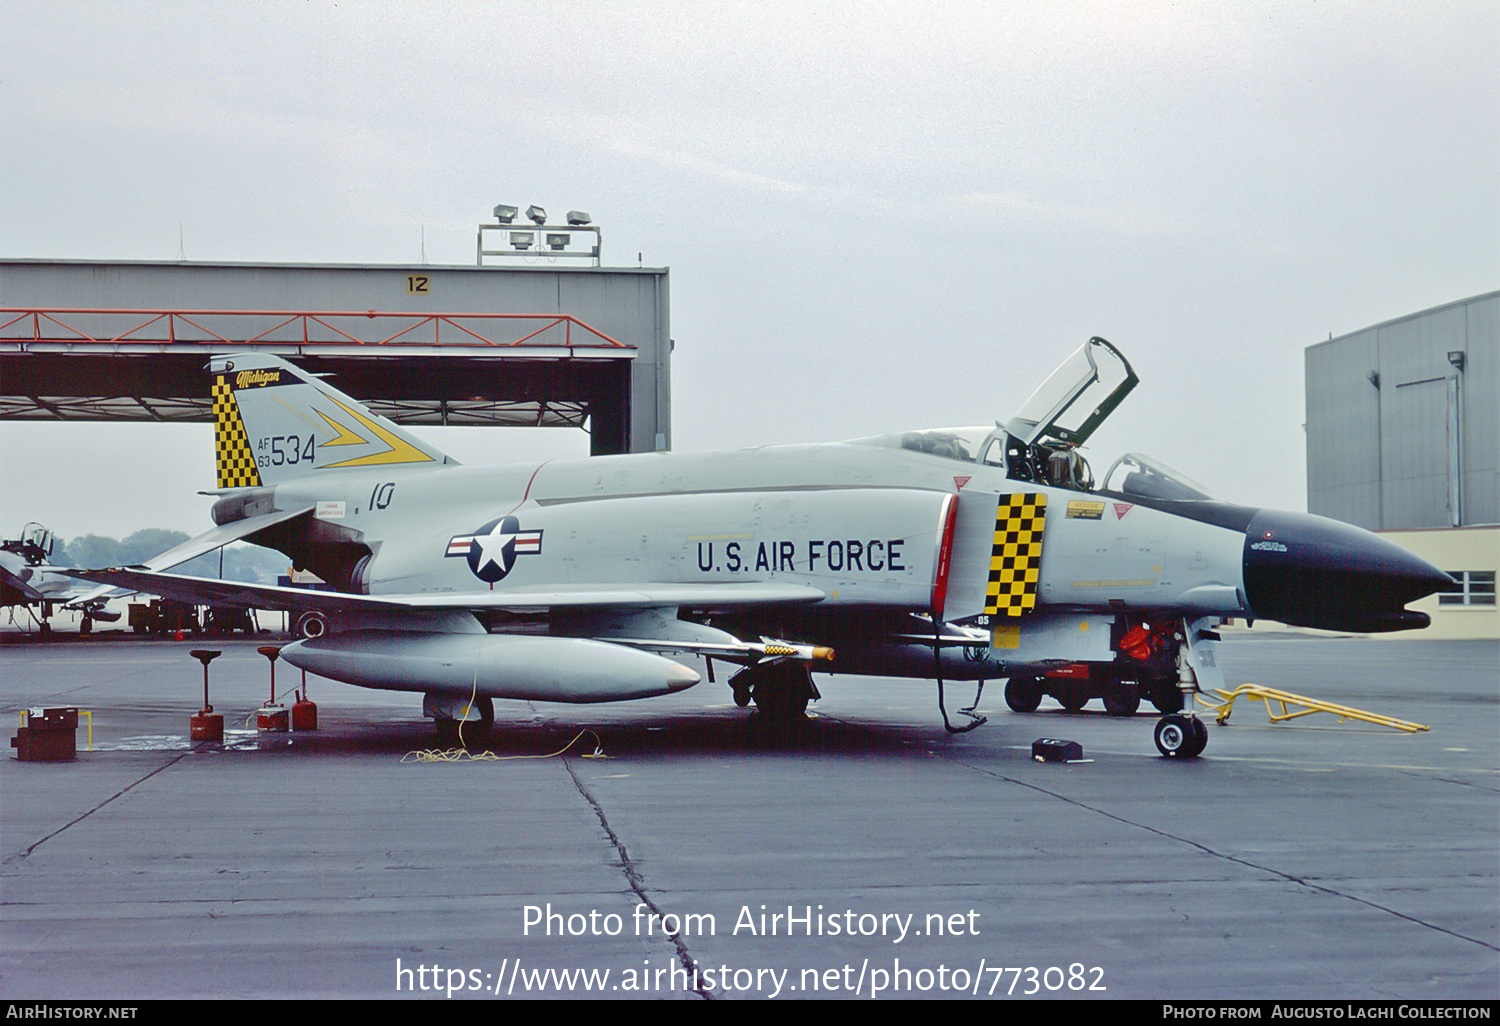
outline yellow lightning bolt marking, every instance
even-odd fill
[[[321,411],[314,410],[328,425],[338,432],[338,437],[333,440],[319,443],[323,446],[334,446],[366,443],[370,440],[352,432],[329,417]]]
[[[372,454],[332,464],[325,465],[324,469],[421,462],[430,462],[433,458],[356,411],[333,399],[332,401],[364,427],[372,432],[390,448],[385,452]]]

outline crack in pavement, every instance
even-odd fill
[[[1407,921],[1492,950],[1500,951],[1500,947],[1478,938],[1472,937],[1380,904],[1374,901],[1327,886],[1297,875],[1220,851],[1201,843],[1102,809],[1036,785],[1004,775],[988,768],[971,765],[954,756],[939,756],[948,761],[985,775],[1021,786],[1115,821],[1197,849],[1207,855],[1275,876],[1286,881],[1333,896],[1349,900]]]
[[[653,912],[659,917],[665,918],[664,913],[646,893],[644,880],[631,858],[623,841],[609,823],[603,808],[579,778],[573,767],[571,759],[563,758],[562,762],[571,777],[576,788],[593,810],[606,834],[617,853],[631,891]],[[670,938],[675,948],[679,961],[691,979],[700,979],[696,974],[696,962],[679,934],[671,934]],[[704,1000],[713,1000],[713,992],[700,984],[692,989]]]
[[[1360,896],[1342,891],[1297,875],[1216,850],[1204,844],[1128,818],[1045,788],[966,761],[960,756],[927,748],[930,755],[974,772],[1026,788],[1118,822],[1197,849],[1211,857],[1234,863],[1331,896],[1346,899],[1409,922],[1491,950],[1500,951],[1500,946],[1405,913]],[[829,720],[879,736],[879,732],[869,725],[823,714]]]
[[[116,792],[62,826],[44,836],[26,848],[6,857],[1,865],[9,866],[30,856],[38,847],[79,823],[112,802],[159,773],[171,767],[195,751],[185,751]]]

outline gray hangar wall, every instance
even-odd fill
[[[1406,530],[1500,524],[1500,291],[1430,309],[1310,346],[1306,350],[1308,511],[1375,530]]]

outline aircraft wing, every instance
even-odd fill
[[[540,608],[643,608],[673,606],[688,606],[727,609],[779,604],[808,604],[821,601],[827,596],[817,588],[786,583],[762,582],[710,584],[659,583],[593,584],[514,589],[483,593],[457,594],[450,596],[426,594],[400,597],[413,608],[519,609]]]
[[[142,567],[148,571],[160,571],[183,563],[253,534],[261,530],[311,513],[315,507],[310,504],[286,511],[280,511],[247,518],[217,527],[151,558]],[[127,591],[152,590],[119,585],[98,588],[69,601],[71,606],[81,606],[118,593],[120,587]],[[59,570],[72,576],[97,581],[102,579],[89,577],[81,573]],[[206,599],[183,599],[187,601],[208,602]],[[177,595],[166,595],[173,599]]]
[[[210,530],[148,560],[143,566],[148,570],[161,571],[198,557],[235,541],[243,539],[264,529],[311,513],[315,507],[311,503],[290,510],[274,512],[245,518]]]
[[[70,579],[60,569],[49,566],[30,566],[13,553],[0,553],[0,596],[0,605],[7,606],[48,602],[60,605],[73,602],[87,590],[86,586]],[[115,589],[96,589],[99,598],[113,597]]]
[[[236,606],[264,609],[310,609],[328,612],[365,612],[432,611],[451,609],[478,610],[512,610],[546,608],[642,608],[686,605],[727,609],[777,604],[809,604],[823,600],[824,592],[812,587],[772,582],[709,584],[656,583],[575,585],[447,594],[420,593],[373,596],[188,577],[132,568],[118,568],[94,571],[67,571],[69,575],[104,585],[146,592],[189,603]]]
[[[43,595],[19,576],[6,567],[0,565],[0,602],[7,606],[40,602],[44,599]]]

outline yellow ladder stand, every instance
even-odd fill
[[[1336,715],[1341,723],[1351,719],[1359,720],[1408,732],[1427,731],[1429,727],[1419,724],[1322,701],[1251,683],[1245,683],[1231,691],[1212,689],[1222,700],[1217,702],[1200,693],[1197,697],[1199,703],[1213,710],[1218,724],[1223,725],[1229,717],[1235,699],[1242,697],[1249,701],[1264,701],[1271,722],[1277,723],[1320,712]],[[1273,702],[1280,706],[1280,715],[1272,709]]]

